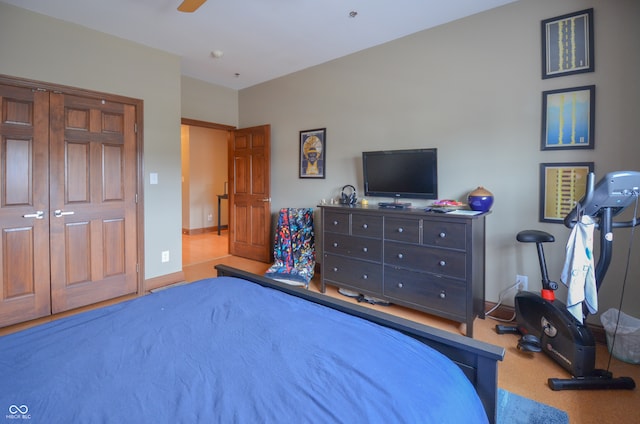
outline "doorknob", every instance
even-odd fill
[[[73,215],[75,213],[72,211],[63,211],[59,209],[54,211],[54,216],[57,217],[65,216],[69,215]]]
[[[36,211],[35,213],[27,214],[23,215],[23,218],[28,218],[43,219],[44,217],[44,212],[42,211]]]

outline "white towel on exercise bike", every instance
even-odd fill
[[[593,235],[595,224],[591,217],[585,215],[573,228],[566,246],[566,257],[564,267],[561,276],[561,282],[568,287],[567,304],[568,311],[581,323],[583,322],[583,301],[586,305],[589,313],[594,314],[598,311],[597,291],[594,268],[593,251]]]

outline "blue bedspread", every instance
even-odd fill
[[[239,279],[220,277],[173,288],[116,305],[83,313],[0,338],[0,423],[329,423],[487,423],[482,405],[471,385],[458,367],[439,353],[397,332],[298,298]]]

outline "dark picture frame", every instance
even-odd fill
[[[569,163],[540,163],[540,213],[539,218],[540,222],[562,223],[566,215],[575,207],[575,203],[581,199],[586,192],[587,175],[594,170],[594,162],[573,162]]]
[[[594,137],[595,131],[595,85],[545,91],[542,94],[542,117],[541,150],[593,149],[595,141]]]
[[[594,71],[594,41],[593,18],[593,8],[591,8],[541,21],[542,49],[542,79],[544,79]]]
[[[326,161],[326,128],[315,129],[300,131],[299,140],[299,178],[316,178],[323,179],[326,175],[325,169]]]

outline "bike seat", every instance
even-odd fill
[[[517,241],[526,243],[529,242],[541,243],[550,242],[554,242],[555,240],[554,236],[549,233],[539,230],[524,230],[519,232],[516,237]]]

